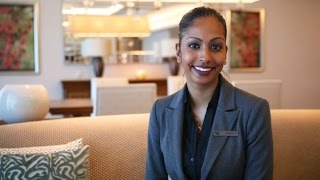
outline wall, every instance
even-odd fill
[[[93,74],[88,67],[82,66],[66,66],[63,64],[62,33],[62,29],[61,0],[56,1],[52,1],[40,0],[39,17],[40,22],[39,33],[39,46],[40,73],[35,75],[8,75],[0,74],[0,87],[2,87],[6,84],[22,84],[26,83],[31,84],[42,84],[48,89],[50,98],[55,99],[62,98],[62,88],[60,82],[61,79],[71,79],[75,78],[78,71],[82,72],[88,72],[89,75]]]
[[[275,1],[269,0],[262,0],[260,2],[245,6],[248,7],[260,7],[265,8],[266,12],[265,47],[264,51],[265,69],[262,73],[229,73],[232,80],[255,79],[281,79],[283,82],[282,104],[283,108],[320,108],[320,84],[318,67],[320,67],[320,59],[319,55],[320,45],[320,21],[317,20],[320,16],[320,1],[316,0],[279,0]],[[85,79],[93,77],[92,67],[84,65],[65,65],[63,62],[63,48],[61,18],[61,0],[50,1],[44,0],[40,0],[40,68],[41,72],[36,75],[8,75],[0,74],[0,88],[7,84],[28,83],[33,84],[38,83],[42,84],[48,89],[50,97],[54,99],[62,98],[62,90],[60,82],[63,79],[74,79],[81,78]],[[147,69],[147,76],[151,78],[166,77],[169,73],[168,67],[164,64],[162,65],[112,65],[106,66],[105,72],[104,76],[123,76],[131,78],[135,78],[135,70],[140,69]]]
[[[263,0],[261,4],[266,10],[265,45],[265,70],[263,73],[235,74],[231,74],[231,79],[279,79],[283,81],[282,104],[283,108],[320,108],[320,82],[319,78],[320,72],[317,68],[320,67],[320,57],[319,53],[320,47],[320,20],[319,22],[320,13],[319,9],[320,5],[320,1],[314,0],[308,0],[304,1],[298,0],[289,0],[267,1]]]

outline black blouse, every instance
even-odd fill
[[[208,105],[204,120],[201,131],[197,134],[196,126],[193,119],[194,118],[189,98],[189,93],[187,89],[185,96],[185,111],[183,135],[183,153],[182,151],[183,159],[183,169],[185,174],[188,179],[196,180],[201,179],[201,169],[204,159],[210,135],[219,98],[220,94],[220,79],[217,86],[217,87]]]

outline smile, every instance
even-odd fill
[[[198,71],[204,72],[208,72],[213,69],[211,68],[207,68],[195,66],[193,67]]]

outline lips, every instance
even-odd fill
[[[193,66],[193,67],[198,74],[201,75],[207,75],[215,68],[211,67],[207,67]]]

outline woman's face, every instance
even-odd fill
[[[195,83],[199,85],[211,85],[216,83],[212,83],[218,80],[218,76],[226,62],[226,54],[227,50],[226,41],[222,25],[213,17],[200,17],[202,18],[195,19],[193,23],[187,30],[181,40],[180,45],[177,46],[177,56],[178,62],[180,62],[185,71],[186,76],[188,83]]]

